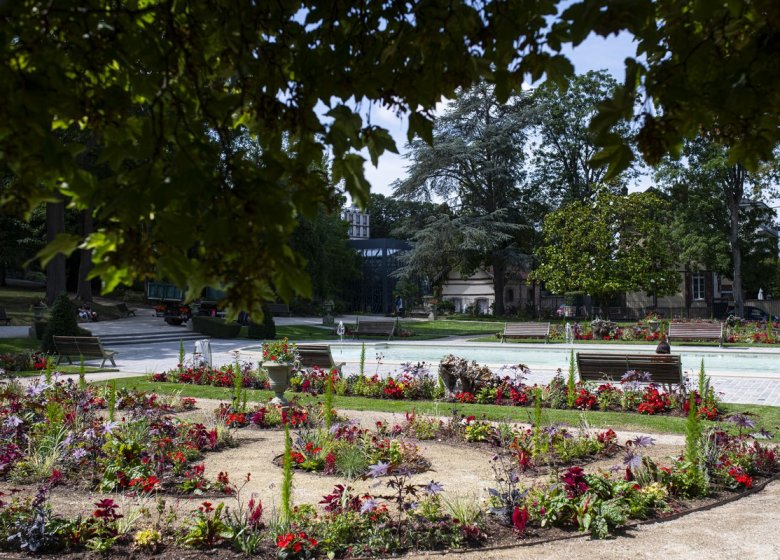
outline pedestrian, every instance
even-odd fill
[[[399,318],[404,316],[404,302],[400,295],[396,298],[395,304],[396,310],[396,314]]]
[[[661,339],[659,343],[656,348],[656,354],[670,354],[671,350],[670,345],[665,334],[661,334]]]

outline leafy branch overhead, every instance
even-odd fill
[[[638,0],[629,3],[597,0],[575,3],[556,16],[558,2],[429,0],[414,3],[367,0],[358,5],[318,0],[263,2],[244,0],[183,1],[135,0],[112,4],[100,0],[22,0],[0,3],[0,157],[13,175],[13,188],[4,190],[0,202],[13,213],[62,196],[72,208],[93,211],[97,230],[85,237],[62,237],[54,248],[66,253],[78,246],[93,249],[94,272],[109,288],[141,278],[165,277],[197,293],[204,284],[223,288],[233,309],[257,309],[263,300],[311,292],[303,258],[290,248],[290,238],[302,216],[314,219],[319,207],[336,208],[339,183],[360,205],[368,202],[369,186],[363,171],[367,156],[374,165],[384,152],[397,150],[388,131],[371,121],[377,106],[408,117],[409,138],[432,139],[434,110],[438,102],[487,79],[499,101],[506,101],[523,81],[536,82],[545,76],[564,85],[573,67],[560,52],[565,43],[579,44],[591,31],[604,35],[624,30],[636,36],[639,56],[628,60],[628,79],[603,106],[593,126],[612,174],[629,164],[633,154],[623,138],[610,132],[617,121],[632,118],[637,93],[645,98],[636,137],[643,156],[652,164],[702,128],[720,133],[732,147],[732,155],[752,166],[780,138],[778,85],[774,64],[780,6],[768,0],[718,3]],[[79,163],[87,150],[99,154],[92,170]],[[315,172],[324,156],[332,158],[329,173]]]

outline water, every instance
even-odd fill
[[[498,345],[452,344],[431,344],[385,343],[366,343],[366,363],[371,365],[366,371],[373,373],[378,361],[388,367],[407,362],[428,362],[433,370],[444,356],[451,354],[495,368],[505,365],[522,363],[530,367],[532,371],[553,372],[559,368],[567,372],[571,347],[544,347],[513,344]],[[683,370],[689,374],[696,374],[703,358],[707,375],[724,375],[742,377],[766,377],[780,379],[780,354],[757,350],[705,348],[692,350],[681,350],[677,347],[672,352],[681,356]],[[335,362],[346,362],[350,366],[360,362],[361,345],[352,342],[341,344],[335,342],[330,345]],[[574,352],[603,353],[653,353],[653,346],[635,347],[609,347],[594,345],[574,346]],[[259,351],[258,347],[244,349],[246,351]]]

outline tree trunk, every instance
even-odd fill
[[[80,260],[78,278],[77,298],[84,302],[91,302],[93,301],[91,280],[87,278],[93,267],[92,260],[92,251],[88,249],[80,249]],[[82,212],[83,224],[83,233],[85,237],[93,232],[93,217],[91,207]]]
[[[742,318],[744,309],[742,286],[742,273],[741,250],[739,239],[739,219],[740,203],[744,194],[744,184],[746,176],[746,169],[740,164],[736,164],[729,169],[726,185],[726,190],[729,214],[730,225],[729,242],[731,247],[733,266],[733,292],[736,315]]]
[[[48,305],[52,305],[57,296],[66,291],[66,260],[64,254],[60,253],[49,261],[46,267],[46,296]],[[65,211],[64,202],[60,201],[55,203],[47,203],[46,208],[47,242],[52,242],[58,234],[64,232],[65,228]]]
[[[494,257],[492,266],[493,270],[494,304],[494,314],[500,316],[505,314],[504,295],[506,281],[505,276],[505,265],[502,260]]]

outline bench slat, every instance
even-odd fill
[[[365,322],[358,321],[353,337],[358,337],[365,334],[374,335],[387,335],[389,341],[395,332],[396,322],[384,321],[363,321]]]
[[[700,339],[701,340],[717,340],[721,345],[723,340],[723,323],[714,323],[670,323],[667,338],[671,340]]]
[[[331,350],[329,345],[316,345],[298,344],[297,348],[299,356],[301,368],[310,368],[317,367],[324,370],[330,370],[336,368],[340,373],[344,362],[336,363],[332,356]]]
[[[680,357],[676,355],[637,354],[591,354],[578,352],[576,358],[580,379],[584,381],[595,381],[608,380],[619,381],[626,372],[633,370],[649,373],[654,383],[682,385],[683,379]]]
[[[72,358],[102,358],[101,368],[108,359],[115,368],[116,366],[114,356],[118,353],[115,351],[104,349],[98,337],[54,336],[53,340],[59,356],[57,364],[59,364],[64,357],[72,364]]]
[[[504,331],[501,335],[501,341],[504,342],[506,338],[530,338],[535,337],[544,338],[547,343],[549,336],[550,323],[545,323],[527,322],[525,323],[505,323]]]

